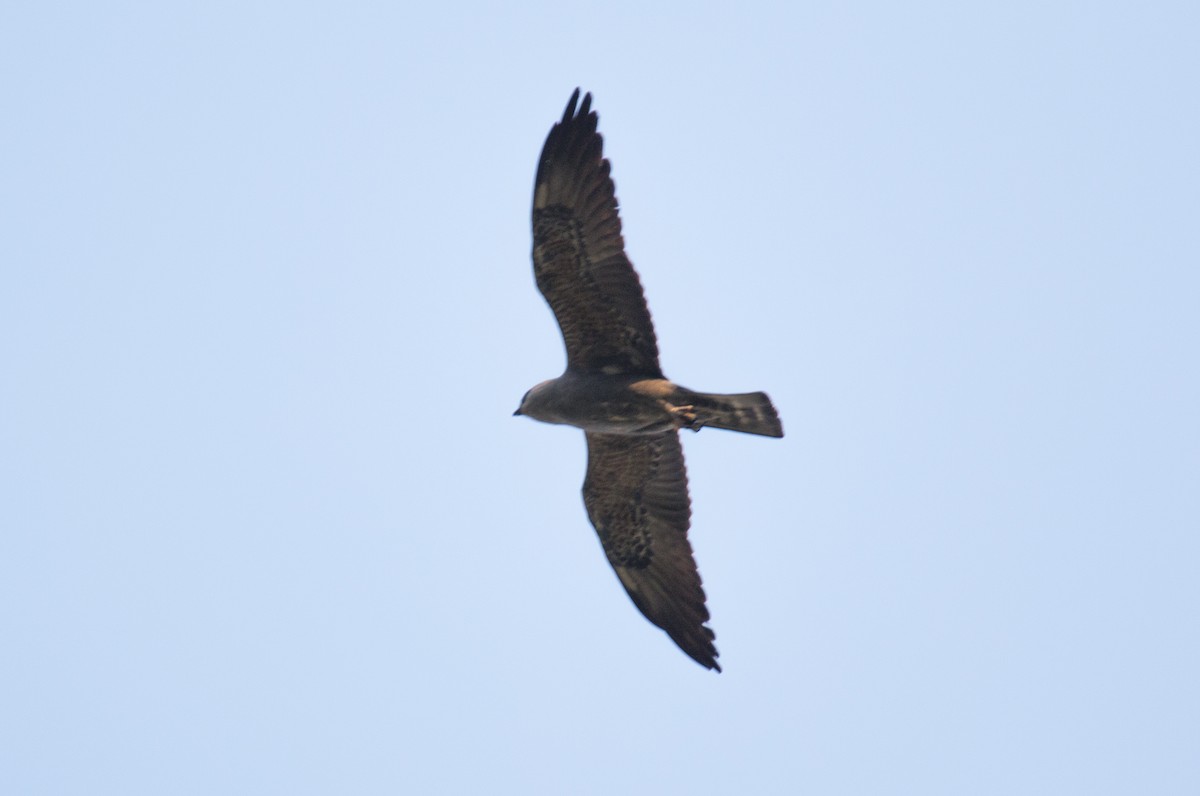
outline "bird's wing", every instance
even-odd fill
[[[554,125],[544,144],[536,176],[532,216],[534,269],[537,285],[554,312],[565,341],[569,368],[581,371],[634,374],[661,377],[655,333],[640,282],[625,252],[609,160],[602,157],[602,138],[597,132],[597,114],[590,110],[591,94],[585,95],[576,113],[579,92],[576,88],[560,122]]]
[[[684,460],[677,431],[654,435],[619,435],[587,433],[589,460],[583,491],[585,506],[609,561],[638,609],[654,624],[663,629],[684,652],[705,667],[719,671],[713,631],[704,625],[709,619],[705,596],[687,535],[690,519],[690,504]]]

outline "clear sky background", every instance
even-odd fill
[[[642,793],[1194,794],[1200,791],[1200,156],[1200,13],[1194,3],[1043,3],[547,4],[65,3],[10,3],[0,14],[0,786],[3,794]],[[703,671],[636,612],[605,561],[579,500],[585,460],[581,433],[510,417],[526,388],[562,370],[562,340],[531,278],[529,209],[535,164],[545,135],[577,85],[593,92],[622,207],[627,248],[644,281],[669,377],[701,390],[770,392],[788,432],[780,441],[709,430],[684,437],[693,495],[695,544],[725,673]]]

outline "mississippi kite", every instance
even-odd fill
[[[583,491],[585,507],[609,561],[637,608],[699,664],[720,671],[700,578],[687,537],[691,514],[686,472],[677,429],[709,426],[773,437],[783,437],[781,422],[766,393],[716,394],[695,392],[666,380],[660,367],[656,337],[640,282],[625,252],[609,160],[604,158],[590,93],[579,104],[579,89],[574,90],[561,120],[552,127],[544,145],[536,175],[532,217],[535,282],[558,320],[566,346],[567,366],[563,375],[529,389],[515,413],[546,422],[576,426],[585,431],[589,461]]]

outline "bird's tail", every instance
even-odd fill
[[[689,398],[696,414],[696,427],[707,426],[772,437],[784,437],[782,425],[777,412],[767,395],[763,391],[743,394],[717,394],[693,393]]]

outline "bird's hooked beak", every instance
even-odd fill
[[[522,415],[522,412],[520,408],[519,408],[513,412],[513,416],[518,416]]]

